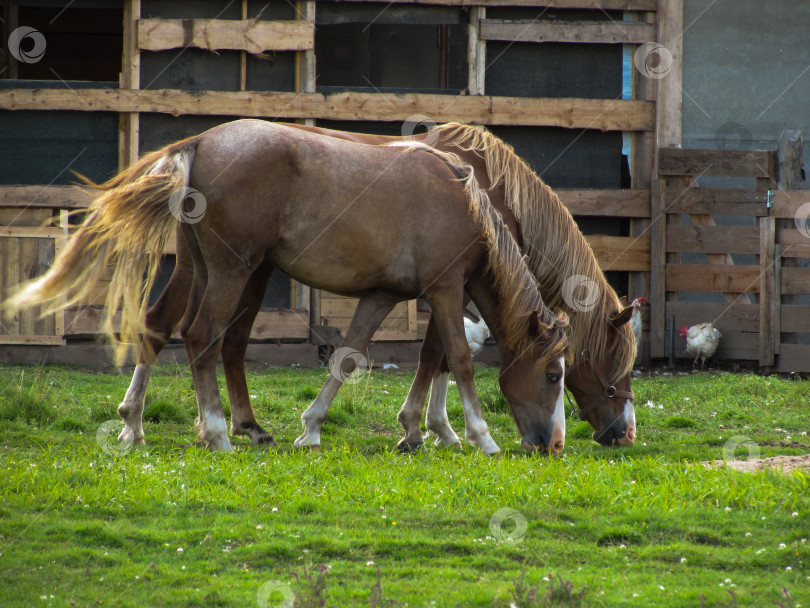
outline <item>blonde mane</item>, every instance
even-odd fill
[[[615,329],[609,322],[623,307],[615,292],[607,282],[591,248],[568,211],[558,197],[506,143],[487,131],[474,126],[457,123],[448,123],[437,128],[446,142],[462,150],[474,152],[485,160],[491,190],[503,183],[505,202],[519,222],[528,265],[549,308],[570,313],[571,337],[569,343],[575,357],[587,351],[595,360],[609,363],[609,369],[604,371],[612,383],[631,372],[635,356],[635,343],[629,323]],[[586,277],[597,290],[597,300],[575,311],[565,297],[566,279],[579,276]],[[620,337],[610,340],[614,329]]]
[[[438,150],[417,142],[396,142],[391,146],[401,146],[434,154],[448,165],[463,185],[468,199],[469,211],[482,230],[482,235],[487,245],[488,257],[487,270],[494,280],[495,291],[499,296],[499,306],[501,326],[508,347],[519,354],[527,352],[534,345],[529,331],[532,314],[538,313],[540,334],[546,340],[546,347],[539,356],[536,365],[544,367],[552,360],[565,355],[568,344],[567,328],[568,320],[566,313],[555,315],[544,302],[536,280],[532,274],[518,245],[499,213],[491,203],[485,190],[478,184],[473,167],[455,154]]]

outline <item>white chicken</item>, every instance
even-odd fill
[[[465,315],[464,318],[464,328],[467,341],[470,348],[471,356],[474,357],[483,349],[484,342],[490,335],[489,329],[482,318],[477,323]]]
[[[701,360],[701,369],[703,369],[706,359],[712,356],[716,351],[718,347],[721,334],[711,323],[702,323],[691,327],[682,327],[679,332],[686,342],[686,352],[695,356],[693,363],[693,368],[697,362],[699,357]]]
[[[640,345],[642,333],[642,316],[640,311],[640,307],[649,305],[645,297],[641,297],[634,300],[631,304],[633,311],[632,315],[630,319],[630,324],[634,335],[636,347],[636,352],[640,354]]]

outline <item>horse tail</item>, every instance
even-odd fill
[[[182,213],[181,206],[188,192],[189,175],[196,151],[196,138],[189,138],[146,155],[134,164],[103,184],[96,184],[80,175],[84,185],[98,192],[83,222],[46,274],[22,286],[17,293],[4,304],[5,308],[12,309],[43,305],[43,315],[87,300],[101,279],[111,270],[112,274],[106,296],[103,329],[115,346],[116,365],[123,362],[130,347],[139,345],[143,334],[148,332],[144,319],[148,298],[163,250]],[[120,308],[120,320],[115,327]]]

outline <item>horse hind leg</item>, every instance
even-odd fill
[[[414,380],[397,418],[405,431],[405,437],[399,442],[398,447],[403,452],[413,451],[422,446],[424,440],[421,428],[421,419],[425,400],[430,386],[430,401],[428,408],[427,430],[437,434],[436,445],[448,445],[459,442],[458,438],[449,426],[443,427],[440,422],[431,418],[431,403],[436,399],[446,397],[448,381],[446,375],[442,384],[442,375],[438,371],[444,352],[435,322],[431,316],[419,355],[417,370]],[[442,399],[441,408],[443,412],[444,404]],[[434,404],[433,411],[438,411]],[[440,397],[443,391],[444,397]]]
[[[238,318],[234,319],[225,334],[221,352],[231,409],[231,435],[236,436],[243,435],[249,437],[252,444],[275,444],[272,436],[258,424],[251,406],[245,371],[245,356],[252,326],[259,311],[273,267],[271,263],[265,262],[252,274],[242,294],[237,310]]]
[[[460,439],[451,426],[447,415],[446,404],[450,373],[445,358],[439,369],[434,375],[432,380],[426,416],[426,429],[436,435],[435,445],[442,446],[460,445]]]
[[[375,331],[397,302],[390,298],[379,294],[362,297],[359,301],[349,328],[343,342],[333,355],[332,370],[329,377],[318,395],[301,417],[304,431],[295,441],[295,447],[302,448],[307,446],[317,449],[320,445],[320,436],[322,424],[326,418],[330,405],[342,384],[354,370],[356,365],[362,365],[365,360],[361,352],[365,350]]]
[[[193,265],[185,250],[184,239],[178,238],[177,262],[167,285],[158,300],[148,311],[146,317],[146,327],[158,335],[145,337],[139,352],[137,364],[129,387],[117,411],[124,422],[124,428],[119,436],[119,441],[140,444],[145,443],[142,419],[146,393],[154,364],[158,354],[169,340],[172,332],[182,317],[186,308],[193,275]]]
[[[197,426],[198,440],[210,449],[232,451],[232,447],[228,438],[227,427],[223,413],[216,373],[216,364],[220,354],[224,336],[229,324],[247,309],[238,310],[239,298],[236,294],[240,294],[249,277],[248,272],[236,277],[233,272],[214,274],[209,273],[208,283],[198,311],[185,336],[200,414],[200,419]]]

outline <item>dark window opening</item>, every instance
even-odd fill
[[[123,10],[119,8],[78,8],[61,4],[51,7],[6,6],[2,10],[3,25],[2,54],[0,61],[1,77],[7,79],[38,80],[119,82],[123,42]]]
[[[446,7],[419,7],[349,6],[328,3],[318,5],[315,44],[317,63],[317,86],[321,89],[325,87],[422,90],[459,92],[467,88],[467,13],[459,9]]]

